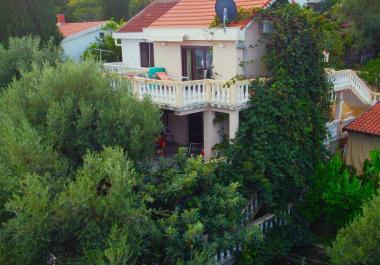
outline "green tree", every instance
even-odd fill
[[[378,57],[367,62],[360,72],[360,76],[376,89],[380,92],[380,54]]]
[[[83,156],[89,150],[100,151],[105,146],[122,146],[134,161],[138,161],[147,157],[152,153],[155,140],[161,129],[160,111],[147,100],[139,101],[132,95],[129,89],[129,83],[121,81],[117,89],[113,89],[111,85],[112,79],[102,75],[100,65],[90,62],[79,65],[69,62],[54,67],[46,66],[42,69],[33,69],[30,73],[25,73],[21,79],[11,84],[9,88],[0,100],[0,112],[5,114],[16,124],[21,120],[25,119],[41,138],[41,141],[58,153],[60,158],[67,161],[72,168],[80,164]]]
[[[372,51],[376,54],[380,52],[380,2],[371,0],[342,0],[341,5],[341,20],[350,24],[351,28],[350,30],[353,34],[356,40],[354,44],[359,51]]]
[[[339,231],[336,239],[332,247],[328,251],[331,263],[336,265],[355,264],[380,264],[380,254],[379,250],[380,246],[380,231],[379,227],[380,217],[380,193],[363,207],[363,215],[357,217],[351,224]]]
[[[105,19],[106,18],[113,18],[117,20],[125,19],[129,17],[129,13],[130,1],[128,0],[102,0],[103,10]]]
[[[22,72],[26,72],[31,70],[33,65],[35,68],[36,66],[41,67],[45,64],[54,65],[57,63],[62,61],[62,53],[60,49],[53,45],[51,41],[46,44],[42,44],[39,37],[25,36],[26,37],[16,38],[11,37],[7,48],[6,48],[0,44],[0,89],[6,87],[14,78],[16,79],[20,78]]]
[[[54,255],[61,264],[213,264],[213,257],[216,252],[240,243],[244,244],[246,240],[254,240],[251,232],[247,232],[241,225],[241,210],[244,200],[237,190],[237,184],[223,185],[215,173],[216,163],[205,164],[200,158],[187,159],[184,151],[180,152],[175,161],[162,161],[159,167],[140,174],[121,148],[105,148],[101,153],[87,153],[81,166],[73,178],[65,183],[53,181],[49,178],[27,174],[18,181],[18,188],[5,206],[10,217],[0,226],[0,264],[41,264],[50,255]],[[255,236],[263,238],[256,229]]]
[[[313,13],[296,5],[285,6],[267,10],[263,14],[264,18],[270,18],[273,25],[273,32],[266,37],[267,49],[266,61],[270,79],[265,82],[256,81],[253,85],[254,94],[249,103],[250,107],[242,113],[242,120],[236,140],[229,150],[229,156],[232,166],[226,175],[235,176],[248,191],[254,186],[258,186],[264,189],[267,202],[272,206],[279,206],[283,209],[289,201],[297,202],[309,178],[313,175],[317,166],[325,158],[325,149],[323,143],[326,133],[325,126],[330,114],[330,96],[331,86],[328,84],[322,61],[322,47],[320,46],[321,32],[314,22]]]
[[[61,185],[58,190],[42,177],[29,175],[20,181],[20,188],[6,205],[6,210],[12,213],[12,217],[2,225],[0,236],[0,258],[1,264],[42,264],[47,257],[51,254],[55,256],[61,264],[131,264],[140,251],[142,240],[151,227],[148,210],[144,208],[143,202],[133,190],[137,186],[138,176],[131,161],[126,158],[122,149],[113,149],[107,148],[100,154],[89,154],[85,157],[83,166],[78,172],[74,180],[65,185]]]
[[[344,226],[360,213],[363,202],[371,198],[376,191],[377,181],[375,177],[368,180],[363,180],[359,177],[349,171],[344,162],[337,154],[328,162],[319,166],[315,175],[311,180],[310,189],[305,196],[305,212],[312,222],[318,218],[322,217],[328,225],[335,229],[340,228]]]
[[[43,42],[47,42],[52,38],[55,44],[58,44],[62,37],[61,36],[56,25],[56,16],[54,6],[54,0],[31,0],[9,1],[2,0],[0,4],[1,5],[0,14],[0,41],[4,44],[8,43],[8,38],[14,36],[39,35]]]
[[[89,59],[94,58],[99,61],[110,62],[121,61],[122,55],[121,47],[116,45],[111,33],[117,31],[125,22],[122,20],[118,22],[112,20],[102,27],[107,33],[103,37],[97,38],[95,42],[90,44],[90,45],[84,52],[81,59]],[[100,51],[101,53],[101,59],[100,56]]]
[[[150,0],[129,0],[129,14],[128,18],[132,18],[135,15],[145,7],[151,2],[153,2]]]
[[[225,185],[216,173],[217,164],[212,163],[206,164],[199,158],[187,159],[185,151],[181,150],[177,156],[174,164],[164,160],[157,172],[146,173],[145,184],[142,189],[147,199],[147,206],[154,213],[153,217],[157,224],[157,228],[152,235],[153,240],[149,249],[153,253],[144,257],[142,264],[162,263],[167,264],[183,264],[194,258],[196,253],[208,257],[209,262],[216,251],[241,242],[244,237],[245,231],[241,226],[241,210],[244,205],[244,199],[238,192],[238,183],[232,183]]]
[[[68,21],[74,22],[81,21],[90,21],[101,20],[104,18],[104,14],[101,0],[69,0],[61,9],[67,16]]]

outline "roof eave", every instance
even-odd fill
[[[71,41],[71,40],[79,38],[83,36],[94,32],[97,31],[101,30],[101,28],[108,22],[103,22],[105,23],[100,24],[82,31],[66,36],[65,35],[62,41],[62,42]]]

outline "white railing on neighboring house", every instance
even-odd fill
[[[140,75],[147,76],[149,68],[131,68],[129,67],[125,64],[121,62],[116,62],[114,63],[104,63],[103,66],[105,71],[111,73],[115,73],[124,76],[128,76],[129,74],[136,75]]]
[[[342,133],[342,129],[350,123],[356,118],[354,117],[348,117],[348,118],[341,120],[335,120],[327,123],[326,126],[328,135],[324,143],[327,145],[335,142],[342,138],[343,134]]]
[[[334,85],[334,91],[338,92],[339,91],[348,89],[360,99],[364,104],[368,105],[372,105],[380,100],[380,93],[373,92],[359,76],[352,70],[341,70],[340,71],[330,70],[329,69],[328,74],[330,80]]]
[[[236,109],[244,107],[249,100],[249,87],[252,80],[237,81],[233,83],[228,83],[228,81],[220,80],[207,80],[184,81],[179,82],[175,81],[167,81],[150,79],[138,77],[130,78],[135,95],[136,94],[141,100],[148,95],[154,103],[170,109],[185,110],[210,106],[231,109]]]
[[[248,226],[257,226],[264,235],[271,231],[275,228],[284,225],[288,224],[288,219],[290,215],[291,205],[289,205],[287,210],[279,217],[274,214],[267,214],[259,218],[248,224]],[[215,265],[232,265],[235,261],[235,257],[236,253],[242,251],[242,247],[240,244],[236,244],[228,247],[223,250],[218,252],[218,254],[214,256]]]
[[[256,192],[254,196],[248,202],[246,207],[242,210],[243,219],[241,222],[242,224],[246,224],[246,223],[251,221],[255,216],[264,204],[263,197],[263,193],[261,192]]]

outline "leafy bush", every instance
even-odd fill
[[[12,83],[0,100],[0,112],[4,114],[16,125],[22,120],[35,131],[41,141],[59,154],[59,158],[68,162],[70,166],[75,168],[80,162],[88,150],[100,151],[105,146],[122,146],[134,161],[143,159],[152,153],[155,140],[161,129],[160,114],[159,110],[147,100],[141,101],[134,98],[130,91],[128,82],[121,82],[117,89],[113,89],[111,85],[111,79],[101,74],[101,67],[93,62],[89,62],[79,65],[68,61],[68,63],[60,64],[55,68],[46,65],[42,70],[35,68],[29,73],[25,73],[19,81]]]
[[[45,64],[54,65],[62,60],[62,51],[54,45],[51,41],[43,45],[39,37],[25,36],[27,37],[15,38],[10,38],[9,43],[7,48],[0,45],[0,90],[5,87],[14,79],[20,78],[22,72],[26,72],[31,70],[32,66],[37,67],[41,67]]]
[[[371,85],[375,87],[376,89],[380,90],[380,55],[378,58],[370,60],[366,64],[361,70],[359,75],[366,81]]]
[[[376,150],[370,152],[370,159],[365,161],[363,166],[364,172],[363,177],[368,180],[374,180],[378,183],[380,183],[380,152]]]
[[[380,231],[379,227],[380,219],[380,192],[379,195],[375,196],[370,202],[366,203],[363,209],[363,214],[359,216],[351,223],[346,227],[340,230],[334,243],[328,252],[331,260],[331,264],[337,265],[356,264],[358,265],[363,264],[380,264]]]
[[[0,258],[1,264],[43,264],[49,254],[53,254],[61,264],[117,264],[112,262],[118,260],[124,260],[126,264],[130,264],[132,260],[136,258],[141,248],[141,235],[150,229],[149,211],[145,209],[139,197],[133,190],[137,183],[138,176],[133,167],[133,163],[126,159],[121,148],[113,150],[109,148],[98,154],[90,154],[85,157],[83,166],[78,172],[75,179],[66,185],[61,185],[57,191],[52,185],[41,177],[34,175],[27,176],[20,181],[20,188],[6,205],[6,209],[12,214],[12,218],[2,224],[0,236]]]
[[[305,207],[304,212],[312,222],[320,217],[324,217],[327,224],[337,228],[341,228],[361,212],[361,207],[364,202],[369,199],[375,194],[377,185],[376,179],[370,179],[366,180],[359,177],[349,171],[344,162],[337,154],[328,162],[319,166],[316,173],[310,183],[310,189],[305,196]]]
[[[10,215],[0,228],[0,264],[42,264],[49,254],[53,254],[61,264],[208,264],[213,264],[213,256],[218,251],[239,243],[244,244],[248,234],[240,224],[243,199],[237,191],[237,184],[222,185],[215,173],[216,164],[206,164],[199,158],[186,159],[184,152],[180,152],[173,164],[169,165],[167,160],[152,172],[147,172],[143,175],[136,171],[132,161],[126,156],[121,148],[106,148],[100,153],[90,153],[85,156],[83,166],[78,169],[74,178],[65,184],[56,182],[38,175],[27,175],[19,180],[18,189],[6,204],[6,210]],[[260,237],[260,232],[254,233]]]
[[[155,239],[151,249],[161,249],[149,260],[144,260],[146,264],[160,263],[173,264],[181,260],[186,261],[196,252],[214,254],[209,250],[223,249],[223,247],[229,247],[240,242],[244,234],[244,229],[240,226],[241,210],[244,205],[244,199],[238,192],[238,183],[224,185],[214,171],[218,165],[213,163],[205,164],[201,158],[187,159],[185,151],[181,150],[177,156],[174,164],[163,163],[158,171],[146,174],[143,191],[148,197],[148,206],[154,213],[154,218],[157,222],[160,233],[154,234]],[[205,238],[209,244],[205,244]]]

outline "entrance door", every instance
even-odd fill
[[[182,46],[182,72],[184,77],[188,77],[188,80],[196,80],[207,79],[212,77],[212,64],[213,58],[212,47],[202,46],[194,46],[190,47],[186,46]]]
[[[189,139],[189,143],[203,143],[203,114],[201,111],[200,113],[190,114],[188,117]]]

